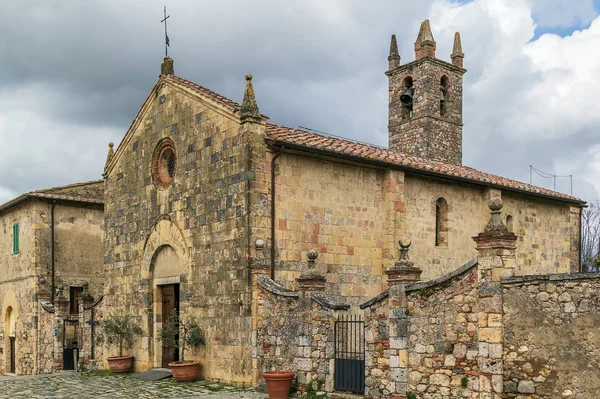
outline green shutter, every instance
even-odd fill
[[[18,254],[19,252],[19,228],[18,223],[15,223],[13,226],[13,252],[14,254]]]

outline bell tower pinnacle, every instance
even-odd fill
[[[387,75],[389,79],[389,147],[397,151],[416,156],[435,159],[458,165],[462,165],[462,99],[463,75],[466,71],[463,67],[463,55],[459,32],[455,34],[453,51],[451,57],[452,63],[435,58],[436,47],[429,21],[425,20],[421,25],[414,47],[416,60],[400,66],[400,58],[395,38],[392,38]]]

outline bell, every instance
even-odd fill
[[[441,89],[440,92],[440,101],[443,102],[445,101],[444,94],[444,93]]]
[[[414,91],[412,87],[407,89],[405,93],[401,95],[400,100],[403,106],[408,108],[413,106],[413,95]]]

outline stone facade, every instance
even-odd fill
[[[402,327],[411,323],[398,308],[423,314],[412,322],[428,323],[427,314],[439,321],[459,311],[466,318],[449,324],[470,349],[453,353],[456,363],[476,373],[471,346],[490,338],[473,331],[472,318],[488,309],[472,308],[469,301],[482,302],[468,290],[468,279],[431,303],[424,296],[413,297],[406,283],[399,283],[385,272],[396,259],[397,242],[404,234],[413,238],[412,260],[420,267],[426,280],[440,278],[479,254],[471,239],[489,219],[488,199],[503,198],[517,241],[511,272],[516,275],[578,271],[579,213],[583,202],[574,198],[458,166],[461,162],[462,84],[462,53],[457,35],[451,64],[435,59],[435,43],[427,24],[420,35],[417,61],[401,66],[393,43],[390,58],[390,150],[330,138],[267,123],[267,117],[259,113],[251,78],[248,74],[242,105],[174,75],[172,59],[165,59],[163,72],[115,152],[111,143],[105,168],[104,257],[106,285],[96,315],[131,315],[143,327],[143,334],[132,346],[136,372],[163,365],[163,347],[157,336],[163,321],[165,286],[177,287],[176,306],[183,316],[197,318],[207,335],[207,346],[187,356],[200,361],[203,377],[243,385],[260,383],[260,373],[274,367],[297,369],[302,386],[322,377],[328,390],[332,387],[331,326],[342,312],[366,316],[368,323],[385,324],[385,335],[369,334],[372,356],[366,360],[378,365],[368,377],[380,394],[401,395],[410,386],[408,336]],[[434,343],[427,342],[443,332],[427,325],[428,334],[412,340],[426,348],[414,370],[424,376],[412,386],[428,386],[423,392],[439,392],[451,367],[450,353],[438,353]],[[411,74],[414,86],[412,115],[399,105],[405,74]],[[488,380],[473,376],[472,387],[497,383],[499,373],[486,371]],[[330,308],[316,300],[321,289],[331,303],[344,303],[354,310]],[[383,293],[392,293],[392,306],[383,299],[362,310],[358,305]],[[494,267],[477,277],[477,285],[497,276]],[[465,302],[454,302],[453,294],[464,291]],[[304,261],[314,249],[318,255],[316,263]],[[103,347],[97,351],[107,357],[115,349]],[[481,355],[476,362],[493,362],[492,357]],[[444,105],[440,101],[440,85],[444,86]],[[305,339],[291,336],[301,330]]]
[[[103,230],[102,203],[102,182],[86,183],[27,193],[0,207],[0,230],[4,232],[0,240],[0,247],[4,255],[0,272],[0,293],[3,323],[0,323],[0,370],[6,373],[11,372],[11,341],[14,336],[15,374],[32,374],[47,373],[62,369],[64,319],[69,317],[69,288],[88,286],[88,292],[98,296],[103,290],[102,244]],[[65,299],[65,312],[61,315],[54,313],[56,303],[52,304],[52,258],[54,258],[54,287]],[[18,244],[15,249],[15,224]]]

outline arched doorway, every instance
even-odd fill
[[[5,336],[4,341],[5,345],[5,370],[10,373],[16,373],[16,313],[11,306],[7,306],[4,317],[4,332]]]
[[[180,263],[177,253],[173,247],[169,245],[163,245],[156,250],[152,265],[153,279],[156,293],[154,306],[156,314],[161,316],[156,318],[155,329],[155,334],[157,334],[163,323],[169,321],[174,315],[180,311],[180,276],[184,271]],[[155,356],[160,354],[160,360],[155,358],[155,366],[167,368],[168,363],[179,360],[179,354],[177,348],[163,342],[162,341],[160,350],[155,351]],[[178,338],[176,335],[175,339],[177,342]]]

